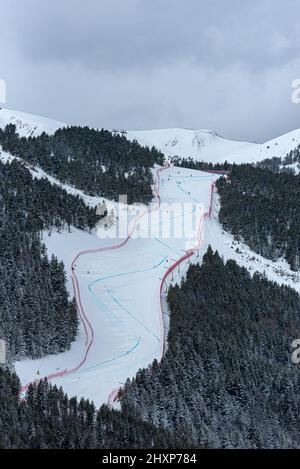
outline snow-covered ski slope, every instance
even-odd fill
[[[178,156],[185,158],[193,158],[196,160],[215,163],[221,163],[225,161],[240,163],[251,163],[260,161],[266,158],[279,157],[285,157],[288,152],[300,145],[300,129],[295,130],[265,143],[261,144],[228,140],[219,135],[217,132],[210,130],[199,130],[176,128],[170,128],[168,129],[163,129],[139,131],[127,131],[127,138],[131,140],[136,139],[141,145],[150,147],[154,146],[159,149],[168,157]],[[37,135],[44,131],[50,134],[54,133],[58,128],[66,126],[67,124],[53,120],[16,111],[4,109],[0,109],[0,128],[4,128],[7,124],[11,123],[15,124],[20,135],[24,136]]]
[[[132,237],[128,239],[105,240],[76,230],[71,233],[56,233],[49,237],[45,233],[44,240],[48,248],[49,254],[54,253],[68,265],[68,279],[70,292],[75,288],[82,323],[79,336],[70,351],[59,355],[46,357],[41,360],[27,360],[16,363],[16,370],[24,385],[42,377],[48,377],[71,395],[83,396],[94,400],[97,405],[107,401],[112,391],[119,388],[129,377],[133,377],[139,368],[149,366],[154,358],[161,359],[165,338],[163,315],[167,310],[160,296],[162,280],[166,271],[192,247],[199,247],[202,239],[203,218],[201,212],[195,220],[195,237],[183,236],[177,237],[178,231],[171,228],[170,237],[167,229],[170,221],[178,228],[184,218],[190,220],[191,214],[197,210],[201,211],[201,203],[208,209],[211,195],[211,182],[216,179],[215,175],[171,168],[164,168],[160,177],[160,186],[156,189],[161,201],[157,196],[150,210],[157,213],[157,218],[151,220],[150,237],[135,238],[135,232],[138,226],[131,224]],[[182,267],[178,267],[170,279],[181,278],[187,267],[187,262]],[[170,212],[170,204],[175,202],[181,206],[182,212]],[[192,200],[190,190],[191,186],[200,204]],[[104,250],[110,246],[120,246],[116,249]],[[141,225],[142,234],[145,226]],[[146,213],[144,207],[141,213]]]
[[[189,260],[184,261],[168,278],[166,284],[161,283],[167,270],[185,255],[186,251],[194,245],[201,248],[190,258],[192,262],[200,263],[209,243],[226,259],[234,259],[252,273],[258,271],[266,274],[268,278],[281,284],[289,285],[299,291],[299,281],[284,261],[271,262],[252,252],[241,243],[235,243],[232,236],[223,230],[217,219],[218,205],[218,196],[214,193],[212,216],[198,219],[199,226],[195,230],[195,240],[184,236],[176,237],[177,229],[167,237],[170,218],[176,228],[180,227],[183,218],[189,220],[189,215],[203,203],[208,213],[210,204],[212,183],[218,176],[206,173],[173,167],[161,172],[159,190],[160,208],[156,197],[152,210],[159,214],[159,221],[152,224],[150,238],[108,239],[100,239],[95,235],[76,230],[72,232],[55,233],[50,236],[45,233],[44,238],[49,254],[53,253],[66,263],[68,278],[68,286],[71,293],[75,290],[81,318],[80,334],[68,352],[34,361],[26,360],[16,363],[16,369],[24,386],[33,381],[47,376],[52,382],[62,386],[68,394],[92,399],[98,405],[107,402],[124,383],[128,377],[133,377],[140,368],[146,367],[156,358],[161,358],[168,321],[165,295],[168,284],[180,281],[187,269]],[[182,216],[170,216],[169,205],[175,203],[182,207]],[[132,213],[130,217],[134,219],[141,215]],[[104,249],[119,245],[117,249]],[[74,272],[78,283],[74,282]],[[163,296],[161,301],[161,286]]]
[[[40,360],[25,360],[15,364],[25,390],[28,383],[46,376],[53,382],[62,386],[68,394],[92,399],[98,405],[106,402],[125,381],[135,375],[139,368],[147,366],[156,358],[160,360],[165,344],[165,337],[168,324],[167,308],[165,295],[167,286],[162,280],[168,270],[194,246],[203,246],[192,257],[187,259],[167,277],[167,283],[179,281],[187,270],[189,261],[200,262],[209,243],[227,259],[234,259],[251,272],[257,271],[264,272],[269,279],[291,286],[299,292],[299,281],[284,261],[271,262],[252,252],[243,243],[235,243],[232,236],[224,231],[218,221],[218,196],[214,193],[212,217],[200,218],[195,229],[195,236],[192,241],[185,233],[178,237],[178,227],[203,204],[207,213],[211,200],[211,185],[218,175],[172,167],[160,172],[160,182],[152,208],[153,213],[159,214],[159,219],[151,224],[151,235],[147,238],[135,238],[134,233],[139,224],[130,226],[132,238],[102,239],[94,235],[74,229],[70,232],[44,234],[44,240],[47,246],[49,255],[54,254],[64,261],[67,271],[68,287],[71,295],[76,295],[81,321],[79,336],[69,351],[59,355],[46,357]],[[51,132],[62,125],[58,123],[42,123],[37,118],[24,122],[14,121],[28,135],[44,130]],[[290,138],[297,145],[296,138],[300,131],[278,138],[276,147],[282,149],[290,144]],[[80,194],[88,204],[96,205],[101,199],[87,197],[79,191],[66,186],[67,191]],[[30,169],[35,177],[46,177],[54,184],[61,183],[39,169]],[[182,208],[181,215],[172,216],[170,221],[170,206],[174,202]],[[137,205],[129,210],[129,219],[133,220],[140,216]],[[2,151],[0,155],[3,161],[9,161],[12,157]],[[0,110],[0,123],[7,122],[3,117],[6,111]],[[169,224],[176,228],[168,235]],[[118,244],[118,249],[105,249]],[[209,132],[211,138],[222,139]]]

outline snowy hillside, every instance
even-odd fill
[[[17,111],[8,110],[6,109],[0,108],[0,128],[4,128],[7,124],[15,124],[18,132],[20,136],[36,136],[44,132],[49,134],[53,134],[57,129],[67,125],[61,122],[38,116]]]
[[[53,382],[62,387],[68,394],[92,399],[97,406],[108,401],[112,403],[111,398],[128,377],[133,377],[139,368],[147,367],[155,358],[160,359],[167,334],[168,322],[168,311],[165,298],[167,285],[180,281],[188,267],[189,258],[185,260],[164,280],[171,266],[176,265],[189,248],[197,246],[191,262],[200,262],[209,244],[226,259],[234,259],[252,273],[258,271],[280,284],[289,285],[299,291],[299,284],[295,275],[284,261],[272,262],[254,253],[242,243],[237,243],[232,236],[225,232],[218,221],[218,196],[214,194],[211,216],[203,218],[199,209],[203,203],[205,212],[209,213],[211,184],[218,176],[171,166],[161,173],[158,191],[161,197],[161,204],[152,206],[153,216],[157,211],[157,218],[151,218],[150,236],[146,235],[148,227],[138,223],[134,224],[131,238],[101,239],[97,235],[75,230],[52,234],[44,233],[44,238],[49,254],[56,254],[66,265],[69,290],[73,294],[72,278],[76,274],[75,294],[80,296],[81,327],[79,336],[68,352],[35,360],[22,360],[14,365],[23,385],[46,376]],[[200,215],[192,224],[196,228],[194,233],[185,230],[193,213]],[[179,214],[168,212],[174,201],[179,209]],[[135,216],[132,212],[130,219],[142,219],[139,211]],[[174,230],[169,233],[171,218],[174,222]],[[143,212],[142,218],[147,221],[147,211]],[[182,235],[178,238],[178,230],[182,230]]]
[[[117,205],[111,206],[106,200],[109,211],[112,207],[117,213],[116,225],[119,229],[127,212],[129,224],[124,236],[120,236],[117,230],[108,237],[73,229],[52,233],[44,232],[43,236],[49,255],[54,254],[65,263],[69,292],[76,296],[81,322],[80,333],[68,352],[49,356],[36,360],[23,360],[14,364],[25,390],[28,383],[46,376],[70,394],[91,399],[98,405],[108,401],[112,403],[116,391],[129,377],[133,377],[140,368],[147,367],[155,358],[160,359],[165,348],[169,322],[166,300],[167,285],[181,280],[187,270],[189,261],[200,262],[209,244],[226,259],[234,259],[251,272],[264,272],[268,278],[282,284],[289,285],[299,291],[299,282],[285,261],[271,262],[256,254],[223,230],[218,220],[219,205],[217,194],[211,199],[212,182],[219,176],[172,166],[154,170],[156,182],[154,186],[155,202],[147,211],[143,206],[135,206],[129,211],[123,206],[119,212]],[[238,154],[245,161],[273,156],[274,151],[279,156],[285,156],[286,152],[300,143],[300,129],[263,145],[227,141],[212,131],[195,131],[180,129],[169,130],[128,133],[129,138],[139,138],[139,143],[160,146],[168,135],[169,143],[163,150],[167,155],[181,151],[181,156],[189,156],[189,150],[196,152],[192,156],[209,161],[233,160]],[[35,135],[43,131],[52,132],[64,124],[46,119],[6,110],[0,110],[0,126],[15,122],[21,135]],[[86,203],[96,205],[101,199],[88,197],[79,190],[63,185],[67,191],[82,196]],[[48,175],[39,168],[29,168],[35,178],[45,177],[53,184],[61,184],[58,180]],[[12,156],[0,150],[0,160],[10,161]],[[203,217],[202,206],[208,216]],[[192,252],[192,257],[185,257],[188,252]],[[175,207],[179,208],[179,213],[174,213]],[[191,232],[187,228],[192,226],[195,230]]]
[[[178,156],[183,158],[187,158],[191,157],[199,161],[218,163],[226,161],[240,163],[252,163],[260,161],[266,158],[279,157],[285,157],[288,152],[300,145],[300,129],[295,130],[263,144],[259,144],[247,142],[233,141],[224,138],[214,131],[208,130],[197,130],[177,128],[164,129],[139,131],[127,131],[127,138],[131,140],[136,139],[141,145],[150,147],[154,146],[162,151],[167,157]],[[15,124],[20,135],[24,136],[37,135],[44,131],[50,134],[54,133],[58,128],[68,125],[61,122],[21,112],[4,109],[0,109],[0,128],[4,128],[7,124],[11,123]]]
[[[227,140],[214,131],[182,129],[178,128],[166,129],[143,131],[129,131],[127,137],[131,139],[135,139],[142,145],[154,146],[161,150],[167,156],[178,156],[184,158],[194,158],[195,160],[216,163],[220,163],[226,160],[231,163],[252,163],[260,161],[266,158],[279,157],[284,157],[288,152],[296,147],[300,144],[300,129],[291,132],[263,144],[252,143]]]
[[[151,223],[148,227],[149,212],[142,207],[130,219],[140,221],[131,225],[133,229],[132,236],[126,239],[102,239],[97,236],[75,230],[52,234],[44,233],[44,240],[50,254],[54,253],[66,263],[69,289],[73,292],[72,279],[75,275],[75,294],[80,296],[80,308],[82,324],[79,336],[69,352],[36,360],[26,360],[16,363],[16,369],[24,385],[40,377],[46,376],[52,381],[62,386],[70,395],[85,396],[93,400],[98,405],[107,402],[109,395],[130,377],[133,377],[139,368],[147,367],[155,358],[161,358],[166,336],[164,332],[165,320],[161,309],[166,315],[167,308],[160,298],[161,284],[166,289],[166,283],[162,283],[162,278],[173,263],[182,258],[186,249],[201,245],[203,222],[201,202],[207,211],[210,200],[210,187],[215,175],[175,168],[164,168],[157,188],[162,198],[162,202],[173,203],[179,201],[179,212],[169,214],[169,207],[157,200],[151,209]],[[183,230],[183,235],[178,239],[173,232],[167,238],[169,216],[176,221],[177,228]],[[171,276],[180,280],[188,266],[187,262]],[[184,229],[184,221],[194,220],[195,226],[194,231]],[[191,195],[186,192],[186,183],[188,189],[193,188],[200,203],[191,199]],[[148,236],[149,227],[152,235]],[[161,170],[154,172],[158,175]]]

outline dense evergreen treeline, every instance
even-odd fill
[[[201,266],[191,264],[185,282],[170,289],[168,297],[171,312],[168,350],[161,363],[154,362],[151,368],[139,371],[134,381],[126,383],[126,391],[122,397],[122,408],[126,415],[133,415],[156,425],[162,425],[183,436],[188,435],[195,446],[214,448],[294,448],[300,446],[299,394],[300,376],[299,369],[291,363],[291,342],[300,334],[300,298],[294,290],[268,281],[257,272],[252,279],[248,272],[233,261],[224,264],[220,257],[209,248]]]
[[[298,145],[298,146],[289,152],[283,160],[283,165],[285,166],[297,163],[300,164],[300,145]]]
[[[267,158],[255,164],[256,167],[264,169],[268,169],[277,172],[285,172],[295,174],[295,170],[296,168],[300,169],[300,145],[299,145],[288,153],[284,158],[274,156],[271,158]],[[176,157],[172,158],[173,165],[177,166],[192,169],[203,171],[229,171],[237,165],[236,163],[229,163],[226,161],[223,163],[215,163],[201,161],[197,161],[192,158],[185,158]]]
[[[229,180],[221,177],[217,182],[217,186],[221,199],[221,206],[219,217],[224,227],[236,236],[241,238],[256,252],[270,259],[274,260],[284,256],[293,270],[299,269],[300,241],[300,177],[289,173],[275,173],[269,169],[256,168],[250,165],[242,165],[232,167]]]
[[[256,164],[258,167],[271,170],[277,172],[286,172],[295,173],[295,169],[300,169],[300,145],[299,145],[288,153],[284,158],[276,157],[266,159]]]
[[[57,353],[68,349],[77,334],[78,322],[75,304],[69,301],[67,292],[64,265],[54,257],[48,261],[45,246],[41,243],[40,234],[42,230],[74,225],[80,228],[90,229],[98,219],[95,210],[87,207],[79,197],[71,195],[59,187],[51,184],[45,179],[33,179],[28,169],[14,159],[10,164],[0,163],[0,331],[0,338],[6,340],[11,359],[26,357],[37,358],[50,353]]]
[[[9,354],[11,359],[19,359],[25,357],[38,358],[48,354],[63,352],[68,349],[76,337],[78,325],[78,321],[75,304],[69,301],[65,283],[65,276],[64,265],[54,257],[49,261],[46,255],[44,247],[36,236],[30,236],[25,234],[18,238],[11,238],[11,245],[6,251],[5,256],[12,250],[8,257],[0,260],[0,270],[1,274],[0,291],[1,302],[0,309],[0,338],[5,340],[7,345]]]
[[[70,194],[65,190],[56,184],[52,184],[46,179],[33,178],[29,170],[23,164],[16,160],[12,160],[12,162],[7,164],[0,163],[0,187],[1,203],[5,212],[5,217],[11,223],[15,223],[19,225],[19,231],[33,232],[37,232],[54,227],[57,229],[74,226],[80,229],[92,229],[100,218],[96,213],[96,208],[88,207],[84,202],[81,197]]]
[[[4,150],[15,156],[19,157],[34,165],[38,165],[46,171],[65,183],[69,183],[91,195],[104,196],[108,198],[118,200],[119,194],[126,194],[128,198],[128,203],[138,202],[149,203],[153,197],[151,187],[153,181],[151,169],[155,163],[163,164],[164,158],[162,154],[154,148],[142,147],[135,141],[131,142],[125,138],[105,130],[97,130],[86,127],[70,127],[57,130],[53,137],[44,133],[37,137],[20,138],[16,132],[16,127],[10,123],[4,130],[0,130],[0,143]]]
[[[172,162],[175,166],[182,167],[195,170],[204,171],[228,171],[234,166],[226,161],[223,163],[215,163],[215,164],[202,161],[197,161],[192,158],[184,158],[174,157],[173,159],[172,157]]]
[[[168,431],[143,422],[130,415],[125,415],[118,411],[110,410],[104,405],[98,412],[92,402],[82,399],[78,402],[76,398],[68,398],[61,388],[53,387],[46,381],[41,381],[38,385],[30,386],[27,393],[26,401],[20,401],[20,383],[18,377],[0,368],[0,448],[73,449],[104,448],[108,449],[119,448],[180,448],[187,447],[182,438],[177,438]]]

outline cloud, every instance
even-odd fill
[[[88,0],[42,0],[1,0],[0,53],[1,62],[0,77],[6,79],[8,105],[25,111],[39,113],[67,121],[107,127],[122,127],[134,129],[178,126],[200,128],[213,128],[232,138],[264,140],[298,126],[299,108],[291,103],[291,81],[300,76],[298,53],[300,40],[300,31],[296,22],[297,0],[226,0],[150,0]]]

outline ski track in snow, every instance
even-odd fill
[[[162,239],[156,236],[149,239],[132,239],[137,222],[149,211],[146,210],[138,216],[128,237],[119,243],[110,246],[107,240],[100,240],[94,236],[76,230],[72,233],[55,234],[45,239],[49,254],[54,253],[72,267],[68,273],[69,289],[72,281],[82,325],[79,336],[68,352],[38,360],[24,360],[16,364],[16,369],[22,381],[24,392],[28,384],[45,376],[54,383],[62,386],[68,394],[92,399],[97,406],[107,401],[111,406],[126,379],[134,376],[138,370],[151,364],[154,358],[160,360],[166,347],[166,334],[168,327],[168,314],[166,296],[168,285],[180,282],[187,270],[190,262],[200,262],[208,244],[219,251],[225,260],[232,258],[252,272],[256,271],[265,272],[269,279],[291,286],[299,291],[297,280],[284,261],[272,262],[252,252],[242,243],[236,243],[231,235],[225,232],[218,221],[218,197],[215,191],[214,183],[218,175],[172,167],[164,169],[164,178],[160,180],[160,170],[157,171],[157,184],[155,188],[156,208],[163,216],[165,208],[161,208],[161,202],[199,203],[204,202],[206,211],[201,218],[193,248],[186,249],[186,239]],[[84,242],[90,248],[75,254]]]
[[[156,236],[150,239],[135,239],[131,237],[136,225],[126,239],[110,247],[109,240],[100,240],[94,236],[76,230],[72,233],[56,233],[44,239],[50,255],[54,253],[65,261],[65,265],[73,265],[68,274],[69,291],[72,284],[76,295],[78,310],[82,322],[79,336],[68,352],[38,360],[26,360],[16,363],[16,369],[21,378],[24,392],[27,384],[46,376],[54,383],[62,386],[68,394],[92,399],[97,406],[107,401],[111,406],[127,378],[133,377],[139,368],[146,367],[156,358],[160,361],[166,345],[165,337],[168,325],[168,314],[166,296],[168,285],[182,281],[190,262],[200,262],[209,243],[226,259],[234,259],[252,273],[256,271],[265,272],[268,278],[281,284],[289,285],[299,291],[299,283],[284,261],[272,262],[254,253],[242,243],[234,242],[233,237],[224,231],[218,220],[218,198],[214,185],[217,175],[173,167],[166,169],[161,184],[160,193],[156,192],[157,210],[164,212],[160,202],[205,202],[206,211],[199,223],[194,249],[186,249],[185,239],[162,239]],[[83,244],[91,247],[76,254]],[[141,219],[147,210],[136,218]]]
[[[81,394],[77,391],[72,374],[76,376],[75,384],[79,382],[81,378],[78,374],[98,369],[133,353],[139,348],[144,339],[142,335],[130,333],[126,339],[124,333],[123,338],[122,350],[118,349],[118,353],[109,357],[104,357],[95,363],[90,358],[90,352],[94,349],[95,331],[94,333],[95,319],[90,320],[87,313],[89,309],[82,303],[86,303],[86,289],[97,307],[97,311],[102,313],[106,310],[110,313],[111,333],[116,332],[116,323],[127,324],[124,314],[120,315],[120,311],[130,317],[144,332],[152,336],[158,345],[148,356],[148,349],[143,351],[144,357],[139,367],[130,365],[134,373],[127,372],[123,373],[121,379],[125,379],[129,376],[133,376],[140,366],[148,366],[156,358],[161,359],[164,349],[165,340],[162,316],[163,301],[160,297],[166,280],[175,268],[195,254],[193,249],[185,250],[182,240],[177,240],[174,247],[174,240],[168,240],[168,243],[156,237],[151,240],[131,240],[131,232],[126,239],[117,245],[85,250],[76,255],[72,263],[71,272],[71,278],[77,302],[78,311],[82,324],[80,339],[81,344],[84,345],[84,354],[75,366],[61,366],[63,356],[73,355],[73,364],[75,355],[70,352],[33,361],[27,360],[17,363],[16,367],[21,377],[24,392],[30,382],[34,382],[44,376],[68,390],[71,389],[70,394],[83,395],[92,398],[99,404],[106,400],[103,393],[101,400],[95,398],[96,391],[92,390],[91,395],[88,390],[81,387]],[[148,242],[147,241],[163,247],[164,251],[159,262],[138,269],[126,270],[108,275],[105,268],[106,275],[97,277],[93,282],[89,281],[87,287],[80,285],[81,277],[78,281],[77,275],[81,276],[83,271],[77,272],[80,267],[80,262],[83,257],[104,253],[125,247],[129,242],[140,245]],[[156,283],[156,292],[151,292],[151,296],[157,295],[156,307],[150,309],[152,317],[144,317],[139,308],[137,313],[131,311],[130,303],[122,298],[122,294],[116,293],[114,288],[105,286],[105,299],[103,295],[103,282],[107,283],[123,277],[135,277],[140,274],[147,274],[155,271],[151,283]],[[157,202],[157,211],[160,207],[161,199],[159,192],[160,171],[175,171],[167,167],[157,170],[157,184],[154,190]],[[175,253],[186,252],[170,267],[165,265],[172,259],[165,251],[167,250]],[[201,237],[203,230],[203,221],[201,218],[197,240],[197,244],[202,242]],[[157,287],[159,277],[163,272],[161,267],[167,269],[161,281],[159,289]],[[203,173],[203,179],[208,180],[207,190],[213,177]],[[138,297],[144,290],[143,285],[148,282],[147,275],[141,286]],[[124,290],[136,286],[128,280]],[[44,373],[44,369],[48,371],[52,362],[55,371]],[[110,379],[115,381],[117,385],[122,382],[113,375]],[[137,217],[132,231],[134,231],[136,223],[145,214],[143,213]],[[127,250],[130,258],[132,254],[132,249]],[[94,290],[100,287],[100,294]],[[100,324],[103,319],[103,314],[100,318]],[[124,286],[120,285],[121,293]],[[97,323],[99,326],[99,313]],[[87,265],[91,266],[88,259]],[[70,375],[70,381],[66,380]],[[174,181],[178,183],[175,176]],[[56,251],[55,246],[52,251]],[[60,236],[69,236],[65,234]]]
[[[77,254],[72,263],[72,278],[73,288],[76,300],[78,312],[84,329],[86,338],[85,342],[86,350],[83,359],[76,366],[71,369],[65,369],[62,371],[58,371],[49,375],[45,376],[48,380],[52,380],[66,376],[79,370],[85,363],[87,359],[89,351],[93,344],[94,340],[94,329],[83,307],[80,288],[76,273],[76,263],[81,256],[88,254],[114,250],[119,249],[126,245],[132,234],[139,219],[143,217],[148,210],[146,210],[136,218],[131,232],[125,240],[119,244],[111,245],[113,246],[103,247],[91,250],[86,250]],[[137,270],[133,272],[112,275],[101,278],[88,285],[88,290],[96,299],[98,303],[100,303],[99,299],[92,289],[92,285],[99,283],[101,281],[110,279],[126,275],[134,274],[153,270],[157,267],[163,264],[167,257],[164,257],[158,264],[149,268]],[[141,321],[136,317],[119,302],[116,297],[112,295],[111,291],[106,288],[107,292],[113,301],[124,311],[128,314],[148,332],[154,336],[159,342],[163,342],[163,338],[160,338],[155,334]],[[141,337],[139,337],[134,347],[117,356],[105,361],[90,368],[90,369],[95,368],[118,359],[130,353],[136,349],[141,340]],[[157,210],[160,206],[159,184],[160,178],[160,172],[170,168],[168,167],[157,169],[156,181],[154,189],[154,194],[157,200]],[[30,382],[22,387],[22,392],[26,391]]]
[[[129,237],[121,242],[117,249],[109,249],[110,241],[73,228],[71,232],[44,234],[44,239],[49,255],[54,254],[64,261],[67,271],[67,285],[71,296],[75,293],[81,322],[79,334],[71,349],[63,354],[48,356],[38,360],[24,360],[15,364],[25,390],[27,384],[48,375],[52,382],[63,387],[68,394],[91,399],[98,405],[108,401],[111,405],[119,389],[127,378],[134,377],[139,368],[148,366],[155,357],[159,360],[167,346],[166,337],[169,319],[165,294],[169,284],[179,283],[185,275],[190,262],[200,262],[209,244],[223,256],[224,260],[233,259],[252,274],[256,271],[263,273],[271,280],[291,287],[300,292],[299,279],[283,259],[273,262],[253,253],[243,242],[236,242],[232,236],[224,230],[218,220],[219,200],[211,183],[219,176],[192,170],[172,167],[161,181],[160,193],[155,192],[159,208],[161,199],[166,202],[193,203],[205,202],[206,216],[201,218],[194,249],[187,249],[187,239],[168,239],[154,233],[151,239],[133,239]],[[258,161],[275,156],[283,157],[300,143],[300,128],[263,144],[229,141],[212,131],[181,129],[160,129],[151,131],[127,132],[127,138],[138,140],[142,145],[155,146],[169,156],[189,157],[210,162],[234,161],[238,163]],[[38,135],[44,131],[51,134],[66,124],[16,111],[0,109],[0,127],[4,128],[8,123],[15,123],[21,136]],[[39,168],[34,168],[22,161],[35,178],[45,177],[53,184],[57,184],[72,194],[81,196],[86,205],[96,206],[105,198],[90,197],[75,188],[62,183]],[[113,201],[105,200],[108,210],[119,208],[133,217],[139,206],[123,206]],[[11,161],[14,157],[2,151],[0,146],[0,161]],[[165,224],[164,209],[160,208],[162,219],[159,224],[162,228]],[[181,218],[174,216],[171,220],[178,225]],[[101,280],[109,274],[106,287]],[[77,262],[76,272],[68,267]],[[82,246],[87,246],[87,250],[82,253]]]

